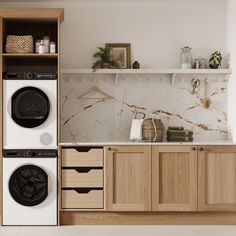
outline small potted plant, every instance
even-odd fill
[[[218,69],[221,64],[222,60],[222,56],[220,52],[219,51],[215,51],[217,52],[214,52],[211,56],[209,60],[209,65],[211,69]]]
[[[95,70],[100,68],[105,69],[111,69],[109,68],[115,69],[119,69],[120,67],[120,66],[116,61],[112,59],[111,50],[111,48],[110,47],[106,47],[102,48],[103,47],[98,47],[99,50],[92,56],[96,59],[97,59],[96,63],[95,61],[92,67]]]

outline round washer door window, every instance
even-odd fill
[[[37,88],[33,87],[24,87],[15,92],[12,97],[11,103],[11,107],[12,113],[11,115],[13,120],[19,125],[26,128],[32,128],[37,127],[43,124],[47,119],[49,115],[50,109],[50,103],[48,98],[46,94],[41,90]]]
[[[41,168],[37,166],[33,165],[24,165],[15,170],[11,176],[9,182],[9,190],[11,195],[15,201],[22,205],[27,206],[35,206],[43,202],[46,198],[48,194],[48,177],[46,172]]]

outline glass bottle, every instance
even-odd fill
[[[39,54],[44,54],[45,52],[45,47],[44,42],[42,39],[39,46]]]
[[[50,38],[48,34],[49,33],[45,33],[43,38],[43,42],[45,47],[45,53],[49,53],[50,42]]]
[[[184,69],[192,69],[192,59],[193,61],[192,49],[190,47],[186,46],[187,47],[183,47],[181,50],[181,68]]]
[[[56,43],[53,41],[51,41],[50,44],[50,54],[55,54],[56,52]]]
[[[39,48],[41,41],[40,39],[37,39],[35,45],[35,53],[39,54],[37,53],[39,53]]]

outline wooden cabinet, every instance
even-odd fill
[[[62,208],[65,209],[102,209],[103,207],[103,190],[90,190],[86,192],[87,191],[81,191],[73,189],[74,190],[62,190],[61,196],[62,194]]]
[[[105,211],[160,211],[172,212],[197,211],[236,211],[236,146],[197,146],[185,145],[171,146],[157,145],[151,146],[117,146],[105,147],[105,162],[103,163],[103,148],[88,148],[84,147],[67,149],[62,149],[62,209],[76,208],[79,209],[90,208],[99,209],[103,208],[103,170],[105,175]]]
[[[79,147],[75,148],[68,148],[62,149],[62,167],[72,167],[76,166],[83,167],[91,167],[89,166],[96,167],[103,167],[103,149],[96,148],[82,147]]]
[[[152,149],[152,211],[197,211],[197,147],[193,146],[153,146]]]
[[[104,188],[103,155],[103,147],[74,147],[72,148],[63,148],[62,151],[61,164],[62,168],[61,173],[61,209],[103,209],[104,205],[103,186]]]
[[[198,211],[236,211],[236,146],[205,146],[199,148],[198,177]]]
[[[113,146],[106,148],[106,210],[111,211],[151,211],[151,146]]]

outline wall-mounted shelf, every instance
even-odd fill
[[[174,84],[176,76],[179,75],[184,75],[188,74],[191,75],[223,75],[228,76],[232,73],[232,69],[99,69],[95,71],[91,69],[63,69],[62,68],[61,73],[66,74],[107,74],[114,75],[115,77],[115,84],[117,84],[118,83],[119,75],[124,74],[169,74],[171,79],[171,84]]]
[[[2,56],[5,57],[34,57],[41,58],[43,57],[54,58],[58,56],[58,54],[38,54],[34,53],[30,54],[15,54],[3,53]]]

